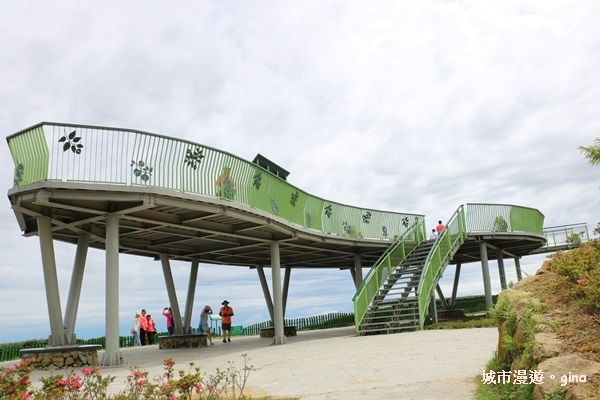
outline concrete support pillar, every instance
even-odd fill
[[[355,269],[351,267],[350,266],[349,271],[350,271],[353,282],[356,288],[358,288],[356,273]]]
[[[281,280],[280,265],[280,259],[279,244],[275,242],[270,243],[271,257],[272,279],[273,301],[274,317],[273,321],[274,325],[274,333],[273,344],[276,345],[286,344],[287,342],[284,332],[283,307],[282,302]]]
[[[71,279],[65,314],[66,341],[68,345],[76,345],[76,337],[74,332],[81,290],[89,244],[90,233],[83,232],[79,234],[76,252]]]
[[[269,313],[271,321],[274,321],[273,304],[268,286],[265,275],[264,270],[262,266],[257,266],[257,271],[263,292],[265,300]]]
[[[457,292],[459,280],[461,269],[461,263],[457,263],[456,267],[454,280],[452,294],[451,303],[450,305],[451,309],[454,309],[457,295]]]
[[[448,310],[449,309],[449,305],[448,302],[447,302],[439,284],[436,284],[436,291],[440,299],[444,310]]]
[[[516,271],[517,279],[519,281],[523,280],[522,279],[522,273],[520,265],[520,257],[516,257],[514,259]]]
[[[483,281],[484,285],[484,290],[486,305],[486,309],[493,309],[493,303],[490,277],[488,260],[487,249],[485,242],[479,242],[480,252],[480,256],[482,268]]]
[[[60,301],[60,296],[53,243],[52,230],[50,219],[43,217],[38,217],[37,220],[44,279],[51,335],[48,340],[48,346],[52,347],[65,345],[66,338],[63,324],[62,311]]]
[[[498,266],[499,274],[501,285],[502,290],[506,290],[507,288],[506,278],[505,271],[503,253],[501,249],[496,249],[496,253]]]
[[[354,256],[354,272],[355,286],[358,290],[358,288],[361,284],[363,279],[362,268],[362,261],[360,255],[356,254]]]
[[[430,316],[432,320],[432,323],[436,323],[438,322],[438,318],[437,311],[435,294],[433,294],[431,298],[429,306]]]
[[[174,334],[183,334],[181,314],[179,308],[175,287],[170,265],[170,261],[167,254],[161,253],[160,256],[163,272],[172,314],[174,323]]]
[[[288,295],[289,287],[291,272],[291,267],[287,266],[289,267],[285,267],[284,280],[283,285],[282,300],[283,318],[285,319],[286,308]]]
[[[191,333],[191,325],[193,310],[193,304],[197,279],[199,264],[199,260],[193,260],[190,272],[186,302],[184,314],[183,325],[183,333]]]
[[[102,366],[115,366],[121,364],[119,336],[119,216],[114,214],[109,214],[106,218],[106,286],[105,290],[106,312],[106,350],[102,360]]]

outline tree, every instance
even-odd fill
[[[579,146],[580,151],[584,154],[585,158],[587,158],[589,163],[592,165],[600,165],[600,138],[595,138],[594,145],[590,146]]]

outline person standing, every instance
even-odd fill
[[[230,338],[231,336],[231,318],[234,314],[233,309],[229,306],[229,302],[226,300],[224,300],[220,309],[219,314],[222,318],[223,341],[224,343],[231,342]]]
[[[434,240],[438,237],[438,233],[437,233],[436,229],[432,229],[432,231],[429,237],[430,240]]]
[[[440,219],[438,222],[438,224],[435,229],[439,236],[441,234],[445,227],[445,226]]]
[[[140,330],[139,328],[141,346],[145,346],[147,343],[147,338],[148,324],[146,316],[146,310],[142,308],[141,314],[139,318]]]
[[[163,314],[166,318],[166,324],[169,336],[173,336],[174,334],[174,321],[172,313],[171,307],[165,307],[163,310]]]
[[[141,346],[140,337],[140,326],[139,319],[141,314],[138,312],[136,312],[135,316],[132,323],[132,328],[131,332],[134,337],[134,346]]]
[[[155,322],[152,318],[150,314],[148,314],[147,317],[147,324],[148,322],[147,331],[147,339],[148,345],[152,345],[155,344],[155,340],[156,330]]]
[[[200,315],[200,327],[202,331],[206,334],[210,343],[210,345],[214,345],[211,334],[210,328],[208,324],[209,315],[213,314],[213,312],[210,306],[206,305],[203,309]]]

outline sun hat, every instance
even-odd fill
[[[225,305],[230,303],[226,300],[225,299],[222,303],[222,305]]]

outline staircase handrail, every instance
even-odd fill
[[[385,251],[371,268],[361,283],[352,299],[354,305],[355,327],[357,331],[359,326],[376,294],[378,293],[383,283],[396,267],[402,263],[414,248],[424,241],[426,236],[425,218],[418,218],[416,222]]]
[[[468,235],[477,232],[525,232],[532,234],[543,235],[543,230],[544,215],[538,210],[533,208],[506,204],[486,204],[482,203],[474,204],[470,203],[459,207],[452,216],[443,232],[436,240],[425,262],[417,291],[419,310],[419,319],[421,330],[423,327],[425,314],[436,283],[441,277],[443,270],[452,258],[454,254],[466,239]]]
[[[453,257],[452,250],[458,245],[462,244],[467,236],[466,221],[465,217],[464,206],[460,205],[452,216],[441,233],[436,239],[424,263],[422,272],[417,291],[420,329],[423,329],[424,321],[429,299],[435,288],[435,284],[440,277],[444,266]]]

